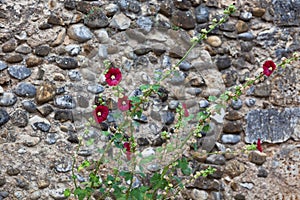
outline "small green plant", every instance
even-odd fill
[[[104,148],[99,148],[99,157],[95,160],[85,160],[79,163],[77,154],[82,146],[92,144],[92,140],[84,141],[81,137],[73,158],[72,173],[72,179],[74,184],[74,188],[66,189],[64,195],[67,197],[74,195],[78,200],[89,199],[93,196],[97,199],[104,199],[109,196],[114,199],[123,200],[135,199],[139,200],[158,199],[174,199],[184,189],[186,184],[200,177],[206,177],[214,173],[216,169],[210,166],[203,170],[194,173],[189,163],[190,158],[182,156],[192,142],[195,150],[197,149],[195,140],[208,132],[210,128],[209,123],[212,116],[216,113],[221,112],[231,100],[235,100],[239,98],[248,87],[269,76],[275,71],[276,65],[271,61],[266,61],[263,66],[263,72],[256,77],[252,79],[247,80],[245,84],[232,87],[219,96],[210,96],[208,99],[212,105],[206,109],[201,111],[195,116],[189,114],[185,104],[181,104],[177,107],[176,112],[177,120],[172,131],[165,130],[161,132],[161,139],[165,142],[162,147],[156,148],[157,155],[153,155],[143,156],[138,150],[134,130],[138,125],[136,120],[142,118],[143,114],[143,105],[151,100],[148,99],[154,95],[158,96],[162,95],[162,85],[164,80],[173,76],[177,71],[179,65],[183,62],[194,47],[203,40],[207,38],[207,34],[226,21],[229,16],[235,11],[235,7],[231,5],[224,11],[224,15],[219,21],[214,19],[208,29],[203,29],[199,35],[191,39],[191,47],[177,64],[170,69],[164,71],[154,84],[146,84],[139,87],[141,94],[129,97],[124,94],[125,89],[119,86],[122,79],[122,74],[120,69],[114,66],[108,61],[103,62],[105,69],[103,73],[107,84],[112,88],[112,93],[117,100],[119,121],[118,125],[100,133],[108,139],[107,143]],[[99,96],[94,108],[93,117],[88,120],[84,133],[87,134],[90,126],[100,124],[106,120],[110,111],[107,105],[106,98]],[[180,132],[190,119],[196,119],[198,123],[183,139]],[[239,152],[231,152],[234,153],[245,153],[249,151],[256,150],[263,151],[258,137],[257,144],[249,145]],[[294,54],[292,58],[283,60],[278,66],[282,67],[298,59],[298,55]],[[113,160],[108,154],[112,148],[115,150]],[[79,174],[86,177],[85,181],[79,182],[78,179]],[[151,166],[152,173],[144,169],[146,164]],[[208,152],[207,154],[222,154],[225,152]]]

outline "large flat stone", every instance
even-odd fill
[[[291,138],[297,141],[300,141],[300,108],[286,108],[281,111],[276,109],[257,110],[253,110],[247,113],[246,119],[245,138],[245,143],[252,143],[256,142],[259,137],[263,142],[276,143],[281,143],[286,141]]]

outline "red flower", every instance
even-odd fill
[[[124,98],[119,98],[118,101],[118,108],[122,111],[126,111],[130,109],[132,105],[131,106],[131,101],[129,100],[127,96],[122,97]]]
[[[109,113],[109,111],[108,107],[102,105],[98,105],[100,106],[97,106],[93,113],[94,116],[96,120],[96,122],[100,123],[106,120]]]
[[[260,138],[258,138],[256,147],[258,151],[262,152],[263,150],[261,144],[261,142]]]
[[[131,150],[130,143],[129,142],[125,142],[124,145],[123,145],[126,150],[126,154],[127,160],[131,160]]]
[[[263,65],[263,74],[267,76],[269,76],[273,73],[276,68],[276,66],[274,62],[270,60],[266,61],[265,62]]]
[[[187,117],[189,116],[189,112],[188,111],[185,103],[182,103],[182,107],[184,110],[184,116]]]
[[[106,81],[109,86],[115,86],[119,84],[122,78],[122,76],[121,71],[117,68],[111,67],[105,75]]]

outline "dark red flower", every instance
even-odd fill
[[[130,109],[132,105],[131,106],[131,101],[129,100],[127,96],[122,97],[124,98],[119,98],[118,101],[118,108],[122,111],[126,111]]]
[[[185,103],[182,103],[182,107],[184,111],[184,116],[187,117],[189,116],[189,112],[188,111]]]
[[[263,65],[263,74],[267,76],[269,76],[273,73],[276,68],[276,66],[274,62],[270,60],[266,61],[265,62]]]
[[[127,160],[131,160],[131,147],[129,142],[125,142],[123,145],[126,150],[126,154]]]
[[[97,106],[93,113],[94,116],[96,120],[96,122],[100,123],[106,120],[109,113],[109,111],[108,107],[102,105],[98,105],[100,106]]]
[[[122,78],[122,76],[121,71],[117,68],[111,67],[105,75],[106,81],[109,86],[115,86],[119,84]]]
[[[256,147],[258,151],[262,152],[263,150],[261,144],[261,142],[260,138],[258,138]]]

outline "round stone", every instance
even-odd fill
[[[242,107],[243,103],[241,99],[237,99],[239,100],[232,100],[231,103],[231,107],[236,110],[238,110]]]
[[[70,70],[72,71],[69,71],[68,75],[71,81],[80,81],[81,79],[81,75],[79,71],[75,70]]]
[[[35,103],[31,100],[25,100],[23,101],[22,102],[22,106],[27,112],[32,113],[36,112],[37,107]]]
[[[245,104],[249,107],[253,107],[256,103],[256,99],[252,98],[248,98],[245,100]]]
[[[223,41],[219,38],[221,37],[215,36],[209,36],[206,41],[207,43],[213,47],[217,47],[221,46],[222,42]]]
[[[36,122],[34,123],[33,123],[32,127],[36,130],[41,130],[43,132],[48,132],[50,130],[51,126],[51,125],[44,122]]]
[[[148,32],[151,30],[153,22],[152,21],[150,17],[146,17],[142,16],[138,18],[136,22],[139,27]]]
[[[223,134],[221,138],[222,143],[229,144],[235,144],[239,142],[240,142],[241,138],[241,137],[240,135],[232,134]]]
[[[88,91],[94,94],[98,94],[103,92],[104,90],[104,88],[99,84],[95,84],[97,85],[88,85],[87,88]]]
[[[93,36],[92,32],[86,26],[79,24],[74,24],[76,25],[72,25],[68,30],[67,33],[71,39],[75,40],[82,43],[87,41],[91,39]]]
[[[4,92],[0,97],[0,106],[11,106],[15,104],[17,100],[17,99],[16,95],[12,93]]]
[[[35,96],[36,94],[36,90],[35,86],[30,83],[26,82],[22,82],[18,84],[14,91],[16,95],[23,97],[27,97],[31,98]]]
[[[19,80],[23,80],[30,76],[31,74],[31,70],[28,68],[24,66],[12,66],[8,68],[8,72],[10,76]]]
[[[192,66],[188,61],[184,61],[180,63],[179,68],[180,70],[187,71],[192,68]]]
[[[209,9],[205,6],[202,5],[198,6],[195,10],[195,14],[197,24],[198,23],[205,23],[209,21]]]

